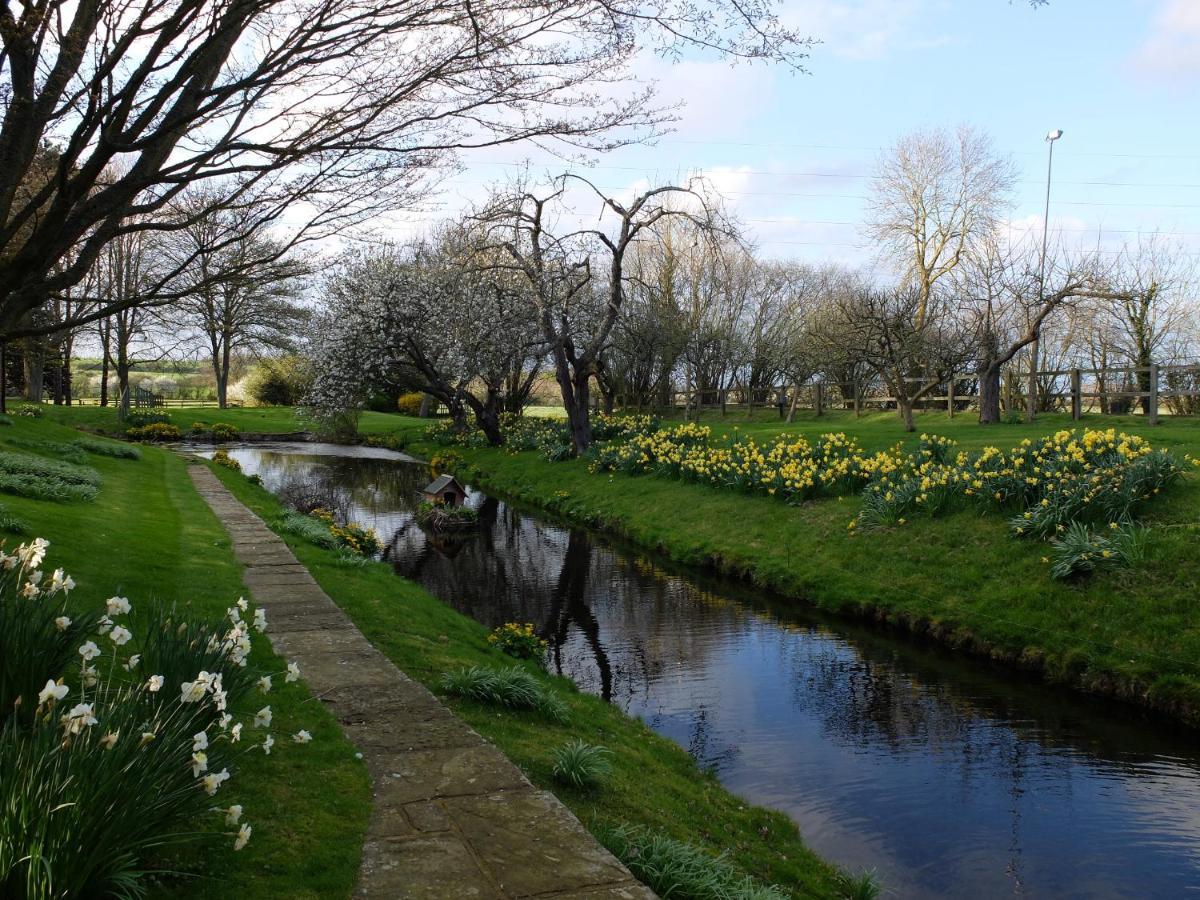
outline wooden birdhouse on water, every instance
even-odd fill
[[[466,490],[452,475],[442,474],[422,490],[422,496],[425,501],[438,505],[453,507],[461,505],[466,500]]]

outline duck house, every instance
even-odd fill
[[[461,505],[466,497],[466,490],[452,475],[442,474],[422,490],[422,498],[426,501],[438,505],[453,507]]]

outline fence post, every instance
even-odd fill
[[[1159,412],[1159,366],[1155,363],[1151,363],[1149,367],[1149,424],[1153,426],[1158,424]]]
[[[814,392],[815,415],[819,417],[823,414],[823,381],[817,381],[814,386]]]
[[[949,418],[953,418],[955,411],[955,381],[953,372],[951,372],[948,381],[947,404],[947,410]]]
[[[1071,411],[1072,419],[1077,421],[1081,418],[1082,410],[1081,381],[1081,370],[1074,367],[1071,371]]]

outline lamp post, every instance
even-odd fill
[[[1045,139],[1049,146],[1044,219],[1039,278],[1039,306],[1044,303],[1045,295],[1044,284],[1048,239],[1048,224],[1054,143],[1064,135],[1062,129],[1056,129],[1049,132]],[[1037,404],[1037,380],[1040,334],[1034,337],[1031,347],[1026,420],[1032,423],[1035,419]]]

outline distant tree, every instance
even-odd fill
[[[987,134],[962,125],[956,131],[932,130],[905,135],[877,161],[869,202],[868,233],[903,274],[904,282],[916,289],[915,325],[922,327],[935,286],[992,238],[1001,215],[1009,204],[1016,171],[1010,160],[997,155]]]

